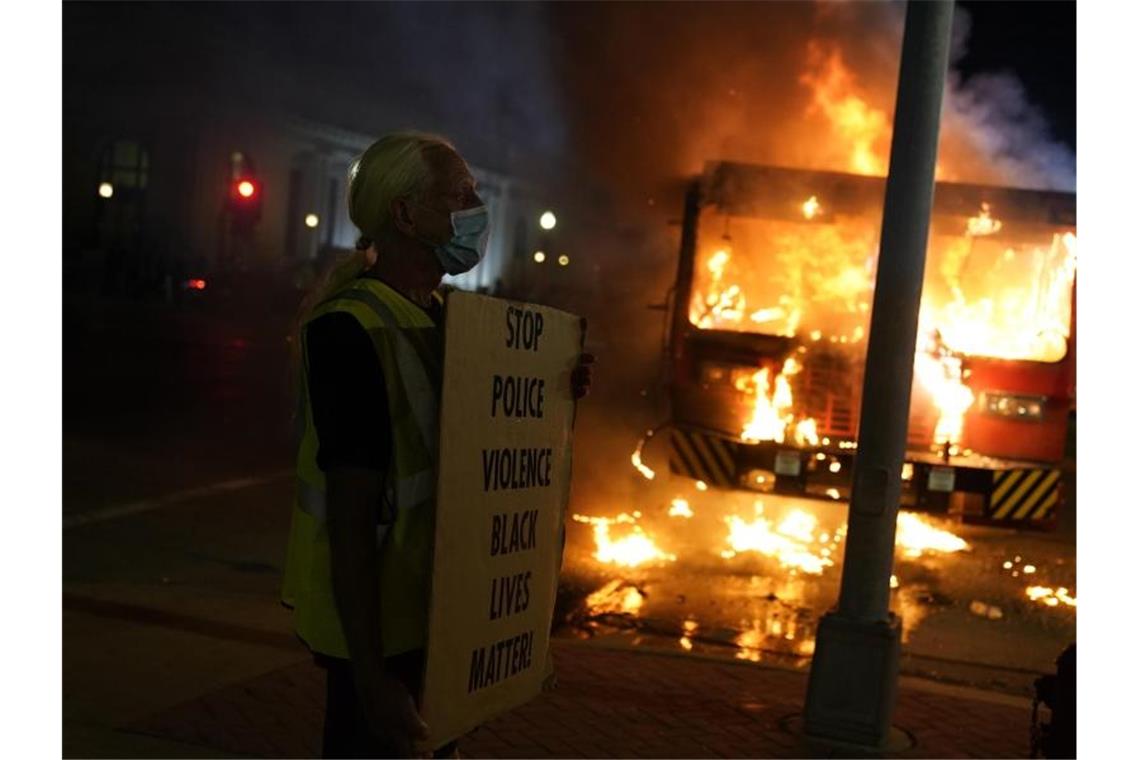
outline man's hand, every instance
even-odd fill
[[[595,358],[592,354],[586,353],[582,353],[579,357],[578,363],[572,372],[571,377],[571,385],[573,394],[575,399],[580,399],[588,395],[592,382],[592,366],[595,362]]]
[[[390,674],[385,673],[370,684],[358,685],[363,707],[373,733],[387,740],[398,752],[398,757],[421,757],[425,754],[416,747],[417,742],[425,741],[429,736],[428,727],[419,715],[412,696],[402,682]]]

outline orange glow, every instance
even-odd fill
[[[1062,605],[1068,607],[1076,607],[1076,597],[1069,594],[1068,589],[1064,587],[1054,588],[1043,586],[1031,586],[1026,588],[1026,595],[1031,600],[1050,607],[1057,607]]]
[[[646,439],[642,439],[638,444],[635,450],[631,456],[631,463],[638,472],[645,478],[649,480],[654,480],[656,472],[642,462],[641,454]]]
[[[748,442],[796,440],[797,445],[816,445],[827,431],[804,411],[797,376],[820,352],[841,353],[858,363],[869,325],[878,232],[873,218],[847,217],[839,224],[818,224],[724,215],[712,207],[703,212],[698,229],[731,228],[732,244],[719,237],[698,246],[688,320],[699,329],[755,333],[795,338],[799,346],[779,371],[770,365],[746,374],[743,368],[732,372],[732,384],[752,406],[740,422],[741,440]],[[966,415],[978,397],[970,386],[966,360],[973,356],[1032,361],[1058,361],[1066,355],[1071,329],[1072,293],[1076,268],[1076,235],[1071,231],[1015,241],[1006,238],[1007,228],[996,209],[985,202],[974,215],[942,224],[931,237],[915,355],[916,403],[932,405],[938,416],[929,445],[938,451],[947,446],[952,455],[962,454]]]
[[[667,515],[671,517],[692,518],[694,515],[689,503],[685,498],[678,497],[673,499]]]
[[[937,325],[944,343],[953,350],[969,355],[1033,361],[1058,361],[1065,355],[1070,334],[1071,301],[1076,269],[1076,236],[1071,232],[1053,234],[1049,244],[1012,245],[993,236],[1001,227],[1001,221],[987,216],[983,226],[980,216],[968,219],[966,232],[959,238],[936,240],[940,254],[930,295],[924,295],[922,319],[928,324]]]
[[[800,445],[818,445],[819,441],[814,420],[808,419],[797,420],[793,410],[793,396],[789,379],[803,368],[792,356],[785,360],[781,371],[772,383],[768,368],[762,368],[749,378],[738,381],[737,390],[755,397],[751,419],[747,421],[741,434],[741,439],[747,442],[769,441],[784,442],[791,428],[793,440]]]
[[[805,219],[810,220],[820,213],[821,207],[816,197],[814,195],[802,204],[802,211]]]
[[[622,513],[613,518],[593,517],[575,514],[571,517],[576,521],[593,525],[596,550],[594,556],[599,562],[627,567],[635,567],[649,562],[676,561],[676,555],[662,551],[638,523],[641,515],[639,511],[632,514]],[[611,538],[610,527],[617,524],[627,525],[626,534],[618,538]]]
[[[620,579],[615,579],[588,596],[586,600],[586,604],[591,614],[596,615],[608,613],[627,614],[634,614],[641,608],[644,598],[641,592],[632,585],[628,585]]]
[[[967,234],[974,237],[979,237],[994,234],[1001,230],[1003,224],[1000,220],[994,219],[991,215],[990,204],[982,202],[981,209],[978,215],[969,219],[967,223]]]
[[[737,516],[731,516],[726,520],[729,530],[727,539],[730,549],[722,552],[722,557],[730,559],[741,553],[751,552],[776,559],[781,566],[800,570],[813,575],[822,574],[825,568],[834,565],[834,561],[813,548],[817,523],[815,516],[801,510],[793,510],[773,529],[771,521],[762,515],[763,509],[762,503],[755,502],[756,518],[751,523]]]
[[[891,125],[885,112],[873,106],[856,92],[855,79],[846,67],[838,49],[826,51],[816,43],[809,45],[808,69],[799,80],[812,91],[812,104],[808,113],[822,113],[829,123],[837,145],[848,148],[847,169],[856,174],[879,176],[886,176]]]
[[[696,633],[699,627],[697,621],[690,619],[683,621],[683,634],[679,641],[680,646],[687,651],[691,651],[693,646],[691,637]]]
[[[915,358],[914,372],[917,380],[930,394],[939,413],[932,444],[936,448],[944,444],[950,444],[952,453],[956,453],[963,433],[965,414],[975,400],[975,393],[965,385],[962,357],[948,350],[941,344],[939,334],[936,330],[924,335],[920,333]]]
[[[900,512],[897,517],[896,538],[896,546],[902,549],[906,557],[915,558],[929,552],[954,553],[969,549],[969,544],[958,536],[935,526],[925,518],[910,512]]]

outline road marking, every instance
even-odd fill
[[[261,476],[235,479],[170,494],[152,499],[143,500],[78,514],[65,516],[63,520],[63,529],[66,530],[150,511],[196,499],[244,489],[279,481],[295,475],[294,470],[284,470]]]

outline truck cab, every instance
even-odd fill
[[[882,177],[716,162],[690,183],[686,196],[679,261],[670,321],[670,469],[712,487],[772,491],[837,499],[847,497],[857,443],[885,182]],[[1061,470],[1075,378],[1075,195],[1068,193],[937,182],[928,246],[912,386],[903,500],[908,508],[955,514],[970,522],[1049,528],[1054,523],[1060,499]]]

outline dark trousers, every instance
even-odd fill
[[[322,753],[324,758],[391,758],[399,756],[391,738],[374,733],[358,699],[351,667],[349,660],[318,655],[315,661],[326,670],[327,682],[326,710]],[[401,681],[415,699],[421,693],[424,662],[423,649],[385,658],[385,670]],[[436,751],[435,757],[447,757],[453,754],[456,746],[454,741]]]

